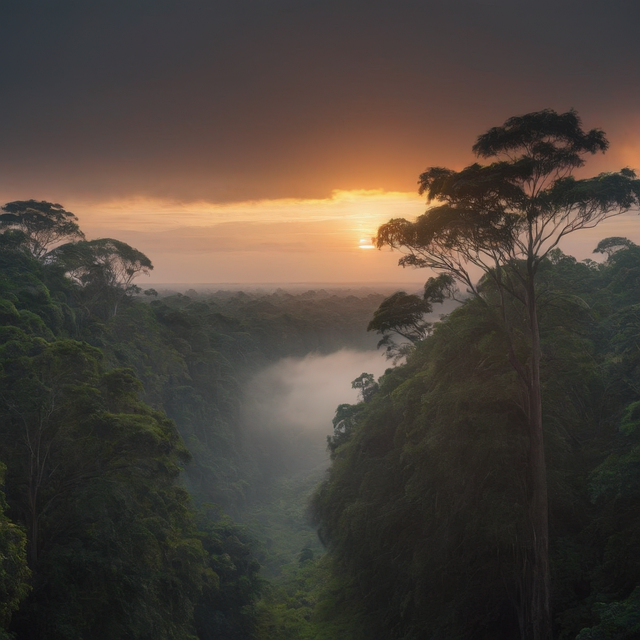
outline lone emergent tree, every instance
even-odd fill
[[[630,168],[577,180],[573,172],[584,165],[584,156],[607,150],[608,142],[602,129],[584,130],[575,110],[560,114],[548,109],[508,119],[503,126],[493,128],[478,138],[473,150],[478,157],[494,159],[490,164],[474,164],[459,171],[438,167],[430,167],[419,177],[419,190],[433,206],[415,220],[393,219],[379,228],[376,241],[379,249],[385,245],[405,251],[399,262],[402,266],[423,267],[451,275],[473,295],[484,298],[473,276],[479,270],[494,283],[499,301],[495,308],[504,332],[509,360],[516,373],[522,391],[520,403],[528,426],[528,458],[526,468],[528,539],[521,550],[521,580],[518,597],[518,611],[522,638],[529,640],[551,640],[551,632],[547,482],[543,436],[540,366],[541,355],[537,307],[536,275],[541,263],[565,236],[637,207],[640,199],[640,182]],[[526,349],[522,350],[522,329],[513,314],[513,305],[520,306],[526,319],[525,336]]]
[[[57,263],[64,268],[67,274],[84,288],[90,308],[105,302],[108,308],[105,316],[110,317],[117,314],[119,302],[128,295],[139,290],[132,282],[140,274],[149,275],[154,266],[147,256],[124,242],[109,238],[101,238],[96,240],[67,243],[56,248],[50,254]]]
[[[63,242],[75,241],[84,239],[84,235],[77,224],[77,217],[72,213],[65,210],[61,205],[44,201],[29,200],[10,202],[1,207],[0,222],[0,233],[11,231],[23,233],[24,243],[33,255],[40,260],[44,260],[53,247]]]

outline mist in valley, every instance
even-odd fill
[[[332,434],[332,419],[339,404],[345,403],[356,404],[359,400],[358,393],[350,383],[363,372],[372,373],[377,379],[390,365],[381,352],[343,349],[327,355],[312,353],[303,358],[285,358],[257,373],[249,382],[245,390],[246,398],[243,410],[242,423],[248,449],[252,453],[266,478],[283,474],[306,474],[313,471],[322,471],[328,463],[327,436]]]
[[[307,508],[310,497],[329,465],[326,437],[333,433],[332,419],[339,404],[360,402],[357,392],[350,383],[363,372],[372,373],[377,379],[390,364],[379,351],[361,351],[342,349],[327,355],[312,353],[302,358],[284,358],[260,371],[251,378],[246,386],[241,421],[245,441],[243,447],[253,478],[249,501],[239,510],[238,517],[266,547],[260,559],[265,576],[272,578],[297,566],[301,553],[321,554],[323,550],[314,528],[311,524]]]

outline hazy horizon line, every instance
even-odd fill
[[[420,282],[402,281],[392,281],[362,282],[358,281],[346,282],[310,281],[288,282],[278,281],[280,282],[204,282],[192,283],[186,282],[164,283],[155,283],[151,282],[147,288],[154,288],[163,287],[167,288],[186,287],[194,288],[213,287],[297,287],[317,286],[337,288],[349,287],[372,288],[381,286],[386,287],[401,286],[410,287],[421,286]]]

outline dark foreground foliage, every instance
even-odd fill
[[[385,296],[365,294],[339,298],[326,291],[257,293],[227,292],[142,296],[127,272],[151,263],[129,247],[105,243],[113,262],[69,265],[89,253],[37,243],[11,218],[0,244],[0,638],[104,639],[335,640],[517,637],[521,571],[527,554],[525,509],[528,487],[522,480],[527,448],[521,393],[493,312],[491,283],[481,282],[482,299],[463,304],[424,339],[417,335],[406,362],[376,381],[365,372],[354,383],[364,401],[338,407],[329,446],[333,465],[312,504],[328,554],[322,557],[304,533],[289,538],[297,547],[293,563],[269,549],[273,537],[286,538],[285,523],[303,520],[305,487],[276,473],[289,451],[285,442],[261,443],[263,449],[248,449],[240,418],[245,388],[256,370],[280,358],[371,344],[365,329]],[[581,263],[556,252],[540,266],[539,285],[545,436],[549,478],[554,632],[558,639],[636,638],[639,632],[640,540],[640,350],[640,249],[621,237],[600,243],[606,263]],[[129,254],[138,260],[112,281],[105,273]],[[249,507],[258,522],[245,529],[232,521]],[[260,575],[260,562],[278,579],[268,584]],[[506,309],[514,328],[520,320],[516,306]],[[526,362],[526,345],[515,340],[516,355]]]
[[[148,638],[239,640],[258,638],[266,609],[256,606],[264,585],[257,557],[270,566],[281,562],[226,514],[238,514],[268,488],[256,448],[248,452],[239,418],[245,386],[256,370],[280,358],[372,343],[365,326],[383,295],[337,296],[325,291],[256,293],[226,292],[142,296],[131,279],[153,267],[147,257],[122,242],[111,240],[86,242],[63,226],[68,221],[41,213],[63,211],[59,205],[24,202],[31,226],[5,215],[0,241],[0,583],[0,637],[12,632],[17,639]],[[276,441],[268,446],[286,456],[286,444]]]
[[[193,638],[196,628],[204,630],[200,637],[241,638],[239,630],[251,627],[253,618],[245,612],[253,606],[258,592],[258,564],[251,560],[241,529],[217,515],[197,524],[189,495],[178,479],[190,456],[173,421],[140,400],[144,390],[133,369],[121,365],[104,343],[111,329],[81,306],[83,290],[65,277],[56,264],[38,261],[19,245],[0,250],[0,414],[0,457],[6,467],[0,524],[2,624],[19,638],[49,639],[98,638]],[[204,608],[212,622],[199,623]]]
[[[527,489],[521,469],[526,459],[526,435],[517,382],[492,312],[490,283],[483,282],[485,301],[469,301],[436,327],[433,335],[417,345],[404,366],[388,371],[371,401],[339,410],[348,417],[349,430],[338,420],[330,475],[314,496],[315,515],[332,560],[333,575],[342,582],[343,606],[354,611],[368,638],[432,638],[507,639],[519,636],[517,597],[523,556],[527,554],[525,510]],[[639,622],[637,588],[640,583],[640,486],[638,482],[640,361],[638,348],[640,295],[640,248],[627,244],[612,252],[605,264],[580,263],[557,252],[544,265],[538,281],[543,355],[544,417],[550,491],[551,548],[555,636],[559,638],[636,638]]]

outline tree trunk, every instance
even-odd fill
[[[524,578],[526,594],[523,604],[526,609],[523,638],[527,640],[552,640],[552,626],[550,606],[550,579],[547,481],[542,420],[542,400],[540,376],[540,360],[541,354],[534,281],[530,278],[527,294],[528,311],[531,335],[531,347],[528,416],[529,444],[528,467],[528,506],[527,513],[529,520],[531,554],[527,559]]]
[[[38,510],[38,479],[33,477],[35,475],[32,469],[29,481],[28,506],[29,510],[28,529],[27,557],[30,568],[34,570],[38,562],[39,513]]]

